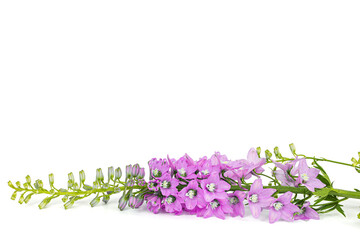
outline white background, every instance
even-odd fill
[[[117,208],[117,198],[92,208],[87,204],[91,199],[76,203],[72,209],[64,210],[60,200],[55,200],[43,211],[36,206],[43,199],[34,197],[27,206],[10,200],[12,191],[7,186],[7,180],[23,180],[28,173],[33,179],[42,178],[47,187],[47,173],[55,173],[55,183],[58,187],[66,186],[67,172],[85,169],[88,179],[94,178],[96,168],[115,167],[137,162],[146,167],[149,158],[170,156],[178,158],[186,152],[195,159],[219,151],[232,159],[245,158],[249,148],[260,146],[264,149],[279,146],[284,155],[289,155],[288,144],[294,142],[300,153],[348,162],[360,149],[359,103],[360,57],[360,5],[358,1],[106,1],[1,1],[0,6],[0,86],[1,234],[17,239],[35,236],[39,239],[83,238],[88,239],[120,238],[215,239],[252,239],[288,237],[297,239],[322,238],[336,235],[357,233],[360,223],[356,216],[360,209],[360,201],[353,200],[344,203],[347,219],[335,212],[321,216],[319,221],[268,224],[266,211],[259,220],[251,218],[248,208],[245,218],[203,219],[188,215],[176,216],[165,214],[155,215],[144,209],[120,212]],[[325,164],[335,182],[335,187],[349,189],[360,186],[360,176],[352,169]]]

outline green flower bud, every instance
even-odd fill
[[[280,152],[279,153],[279,148],[277,147],[274,148],[274,153],[276,157],[276,158],[281,159],[283,158]]]
[[[25,197],[24,202],[27,203],[29,202],[33,194],[34,193],[31,193],[29,194]]]
[[[21,188],[21,184],[18,180],[16,183],[16,186],[19,188]]]
[[[15,188],[11,181],[8,181],[8,186],[11,188],[15,189]]]
[[[265,153],[266,159],[269,160],[270,160],[271,156],[272,158],[272,153],[268,150],[266,150]]]
[[[99,185],[98,182],[93,182],[93,188],[95,189],[99,189]]]
[[[79,173],[80,182],[83,183],[85,182],[85,174],[84,170],[81,170]]]
[[[91,207],[93,207],[97,205],[100,201],[100,197],[95,197],[90,203]]]
[[[290,149],[293,155],[296,156],[297,156],[296,151],[295,145],[292,143],[290,144],[289,145]]]
[[[73,207],[74,201],[75,203],[74,199],[72,199],[70,200],[64,204],[64,207],[66,210],[69,209],[72,205]]]
[[[52,173],[50,174],[49,175],[49,180],[50,186],[53,186],[54,182],[54,174]]]
[[[34,185],[36,189],[40,189],[43,188],[43,184],[42,180],[36,180],[34,184]]]
[[[112,166],[108,168],[108,179],[109,179],[113,180],[114,176],[114,169]]]
[[[122,175],[122,171],[120,167],[118,167],[117,169],[116,167],[115,174],[115,180],[119,180],[120,179]]]
[[[62,200],[64,203],[68,200],[68,196],[66,194],[62,199]]]
[[[27,189],[29,188],[29,185],[26,181],[23,185],[24,188]]]
[[[104,176],[101,168],[98,168],[96,171],[96,181],[99,181],[100,182],[104,180]]]
[[[22,204],[24,201],[24,194],[22,194],[19,199],[18,202],[20,204]]]
[[[12,197],[11,195],[11,200],[15,200],[17,195],[17,191],[13,192]]]
[[[354,157],[351,159],[352,163],[353,161],[352,166],[356,167],[354,166],[357,166],[358,162]]]
[[[108,195],[104,195],[102,199],[102,200],[106,205],[110,199],[110,196]]]
[[[68,175],[68,180],[72,182],[75,182],[74,176],[72,172],[71,171]]]
[[[256,150],[257,153],[259,158],[260,158],[261,151],[261,147],[257,147]]]
[[[38,205],[39,209],[41,209],[45,208],[45,206],[49,203],[51,199],[50,198],[47,198],[43,199],[43,201]]]
[[[29,184],[31,184],[31,179],[29,175],[27,175],[26,178],[26,182]]]
[[[94,189],[90,186],[85,184],[83,187],[83,189],[85,189],[87,191]]]
[[[68,188],[70,188],[74,185],[73,180],[72,182],[69,178],[68,183]]]
[[[73,185],[73,189],[75,190],[79,190],[80,189],[80,185],[79,187],[78,183],[75,182]]]

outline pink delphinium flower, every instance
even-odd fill
[[[154,191],[158,191],[160,188],[160,180],[156,179],[152,179],[154,180],[150,180],[148,183],[148,185],[147,185],[149,190]]]
[[[274,199],[270,205],[269,212],[269,223],[273,223],[279,220],[280,218],[287,221],[293,221],[294,219],[294,213],[299,212],[300,210],[297,206],[291,203],[292,194],[291,192],[287,192],[282,195],[276,199]]]
[[[231,185],[226,182],[222,180],[220,180],[218,173],[212,173],[209,178],[200,181],[201,187],[203,189],[204,193],[204,197],[206,202],[211,202],[214,198],[221,199],[225,199],[227,198],[227,194],[225,191],[230,189]]]
[[[168,173],[169,173],[170,167],[168,162],[166,159],[162,159],[156,160],[158,159],[154,158],[150,160],[148,164],[149,164],[150,172],[151,177],[159,179],[162,179],[165,174]]]
[[[311,191],[314,192],[316,187],[317,188],[322,188],[326,186],[325,184],[320,181],[317,177],[320,171],[319,169],[314,168],[310,168],[307,166],[306,159],[303,159],[299,161],[298,172],[297,170],[298,176],[296,183],[298,184],[302,184],[303,185]]]
[[[202,189],[200,188],[199,187],[199,183],[195,180],[191,180],[188,185],[179,192],[179,195],[183,200],[188,210],[192,210],[197,206],[201,208],[203,208],[206,204],[204,197],[204,193]]]
[[[232,207],[233,211],[230,215],[234,217],[239,216],[244,217],[245,212],[244,203],[243,203],[245,196],[246,198],[246,193],[242,191],[235,191],[235,192],[228,194],[228,197],[229,205]]]
[[[197,169],[197,168],[193,161],[188,160],[188,158],[187,157],[183,157],[181,158],[175,162],[174,161],[174,166],[177,172],[176,175],[178,178],[189,179],[193,179],[197,177],[195,173]]]
[[[182,211],[182,207],[181,202],[182,204],[182,199],[176,194],[172,195],[170,195],[164,198],[163,204],[166,212],[173,213],[181,213]]]
[[[176,187],[179,185],[179,180],[175,178],[172,178],[168,172],[167,174],[163,175],[162,179],[160,181],[160,189],[161,193],[165,196],[173,195],[177,194],[178,191]]]
[[[310,207],[310,202],[305,202],[298,213],[299,214],[295,214],[294,219],[297,220],[306,220],[313,219],[318,220],[319,218],[320,220],[319,215],[315,210]]]
[[[273,200],[274,198],[270,196],[277,191],[274,189],[264,189],[262,184],[262,180],[260,179],[256,179],[253,184],[252,184],[248,193],[247,198],[250,210],[252,214],[255,218],[259,217],[262,210],[264,208],[268,207]]]
[[[296,162],[296,160],[295,160],[288,163],[284,164],[279,163],[275,161],[273,161],[276,167],[280,168],[280,170],[275,170],[273,173],[276,178],[280,181],[282,185],[286,186],[290,186],[294,187],[296,186],[296,182],[295,181],[290,175],[292,173],[290,173],[293,167]]]
[[[213,199],[213,200],[207,203],[206,207],[200,210],[197,214],[198,217],[202,217],[207,218],[215,215],[217,217],[221,219],[225,219],[225,214],[231,214],[233,210],[231,206],[229,205],[229,201],[226,199]]]
[[[197,163],[198,174],[197,174],[199,178],[205,178],[209,177],[211,173],[220,173],[220,165],[212,165],[212,163],[205,155],[204,157],[200,159]]]
[[[220,152],[215,152],[209,159],[212,165],[215,166],[219,166],[221,170],[222,169],[227,170],[232,168],[232,166],[233,162],[228,159],[226,155],[221,155]]]
[[[145,198],[147,202],[147,209],[152,212],[156,214],[160,211],[161,207],[161,198],[155,195],[147,195]]]

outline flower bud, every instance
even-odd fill
[[[126,206],[128,201],[125,199],[125,196],[122,196],[119,200],[118,208],[122,211],[123,211]]]
[[[93,182],[93,189],[99,189],[99,185],[98,182]]]
[[[73,184],[75,181],[74,176],[72,172],[71,171],[68,175],[68,180],[72,182]]]
[[[122,174],[121,168],[119,166],[117,169],[116,167],[115,174],[115,180],[119,180],[121,178]]]
[[[64,208],[67,210],[68,209],[72,206],[73,206],[73,205],[75,201],[72,199],[70,200],[64,204]]]
[[[15,187],[10,180],[9,182],[8,180],[8,186],[11,188],[15,189]]]
[[[279,148],[276,146],[274,149],[274,153],[276,157],[276,158],[281,159],[283,158],[280,152],[279,153]]]
[[[353,161],[352,166],[356,167],[354,166],[357,166],[358,162],[354,157],[351,159],[352,163]]]
[[[13,192],[12,197],[11,195],[11,200],[15,200],[17,195],[17,191]]]
[[[135,207],[136,200],[135,196],[130,196],[128,203],[128,205],[129,207],[134,209]]]
[[[138,208],[144,203],[144,199],[143,195],[142,197],[138,195],[137,197],[136,195],[136,202],[134,208]]]
[[[290,144],[289,145],[290,149],[293,155],[296,156],[297,156],[296,153],[296,149],[294,144],[292,143]]]
[[[85,174],[84,170],[81,170],[79,173],[79,178],[81,183],[84,184],[85,180]]]
[[[19,199],[18,201],[20,205],[21,204],[24,202],[24,194],[22,194]]]
[[[97,205],[100,201],[100,197],[95,197],[90,203],[91,207],[93,207]]]
[[[68,183],[68,188],[71,188],[73,185],[73,183],[69,178]]]
[[[68,196],[66,194],[62,199],[62,200],[64,203],[68,200]]]
[[[34,185],[36,189],[40,189],[43,188],[43,184],[42,180],[36,180],[34,184]]]
[[[54,176],[51,172],[51,174],[49,174],[49,180],[50,186],[53,186],[54,182]]]
[[[144,178],[145,174],[145,168],[140,168],[138,176],[139,180],[140,179]]]
[[[27,189],[29,188],[29,185],[26,181],[23,185],[24,188]]]
[[[80,189],[80,185],[79,187],[78,183],[75,182],[73,185],[73,189],[75,190],[79,190]]]
[[[31,193],[29,194],[25,197],[24,202],[27,203],[29,202],[33,194]]]
[[[104,195],[102,199],[102,200],[106,205],[110,199],[110,196],[108,195]]]
[[[130,178],[131,176],[132,165],[127,165],[126,168],[126,178]]]
[[[257,147],[256,150],[257,153],[259,158],[260,158],[261,151],[261,147]]]
[[[89,191],[93,189],[91,186],[84,184],[83,189],[87,191]]]
[[[46,198],[38,205],[39,209],[41,209],[45,208],[45,206],[49,203],[51,199],[50,198]]]
[[[140,171],[140,167],[139,164],[136,164],[132,167],[131,174],[133,177],[137,177]]]
[[[265,153],[266,159],[269,160],[270,160],[271,156],[272,158],[272,153],[268,150],[266,150]]]
[[[15,183],[18,188],[21,188],[21,183],[18,181]]]
[[[27,175],[26,178],[26,182],[29,184],[31,184],[31,179],[29,175]]]
[[[101,168],[98,168],[96,171],[96,181],[100,182],[104,180],[104,176]]]
[[[108,179],[111,180],[109,179],[113,180],[114,178],[114,169],[112,166],[108,168]]]

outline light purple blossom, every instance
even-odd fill
[[[168,162],[166,159],[162,159],[156,160],[158,159],[154,158],[149,161],[150,173],[151,177],[159,179],[162,179],[165,174],[169,173],[169,171],[170,167]]]
[[[274,189],[264,189],[262,184],[262,180],[260,179],[256,179],[253,184],[252,184],[248,193],[247,198],[250,210],[252,214],[255,218],[258,218],[263,208],[269,207],[270,203],[274,200],[274,198],[270,196],[277,191]]]
[[[213,200],[207,203],[206,207],[200,210],[197,214],[198,217],[202,217],[207,218],[213,216],[215,216],[221,219],[225,219],[225,214],[231,214],[233,210],[231,206],[229,205],[229,201],[226,199],[213,199]]]
[[[199,187],[199,183],[195,180],[191,180],[188,185],[179,192],[179,198],[180,196],[183,200],[185,204],[187,209],[190,210],[194,209],[197,206],[201,208],[203,208],[206,204],[204,197],[204,191]]]
[[[198,175],[199,178],[205,178],[209,177],[211,173],[220,173],[220,165],[217,164],[213,165],[211,161],[205,156],[204,157],[200,159],[197,163]]]
[[[161,193],[165,196],[174,195],[176,195],[178,191],[176,187],[179,185],[179,180],[175,178],[172,178],[168,172],[167,174],[163,175],[161,180],[160,181],[160,189]]]
[[[246,193],[242,191],[235,191],[235,192],[228,194],[228,197],[229,205],[232,207],[233,211],[230,215],[234,217],[239,216],[244,217],[245,211],[244,203],[243,202],[246,196]]]
[[[325,184],[320,181],[317,177],[320,171],[319,169],[314,168],[310,168],[307,166],[306,159],[303,159],[299,161],[298,171],[298,177],[296,182],[297,184],[301,184],[308,188],[310,191],[314,192],[316,187],[317,188],[322,188],[326,186]]]
[[[285,164],[277,163],[279,162],[273,161],[273,162],[277,168],[280,168],[280,170],[277,170],[273,172],[274,176],[280,181],[282,185],[286,186],[290,186],[295,187],[296,185],[295,179],[292,178],[290,174],[291,171],[297,161],[298,160],[294,160],[290,162]]]
[[[146,197],[147,205],[147,209],[152,212],[156,214],[160,211],[161,207],[161,198],[155,195],[147,195]]]
[[[154,180],[150,180],[148,183],[148,185],[147,185],[149,190],[154,191],[158,191],[160,188],[160,180],[156,179],[152,179]]]
[[[221,199],[225,199],[227,198],[227,194],[225,191],[230,189],[231,185],[226,182],[222,180],[220,180],[219,175],[218,173],[212,173],[209,178],[200,181],[201,185],[201,187],[204,191],[204,197],[206,202],[211,202],[214,198]]]
[[[182,207],[181,202],[182,204],[182,199],[176,194],[172,195],[169,195],[164,198],[163,203],[164,207],[166,212],[173,213],[181,213],[182,211]]]
[[[319,218],[320,220],[319,215],[315,210],[310,207],[310,202],[305,202],[302,207],[301,207],[299,212],[296,215],[295,213],[294,219],[297,220],[306,220],[313,219],[318,220]]]
[[[197,168],[193,161],[190,161],[186,156],[188,155],[185,155],[185,156],[181,158],[173,164],[177,172],[176,174],[178,178],[189,179],[193,179],[197,177],[195,173],[195,172],[197,169]]]
[[[270,205],[269,212],[269,222],[272,223],[276,222],[280,219],[282,219],[286,221],[293,221],[294,219],[294,213],[299,212],[300,210],[297,206],[291,203],[292,196],[292,192],[287,192],[282,195],[276,199],[274,199]]]

